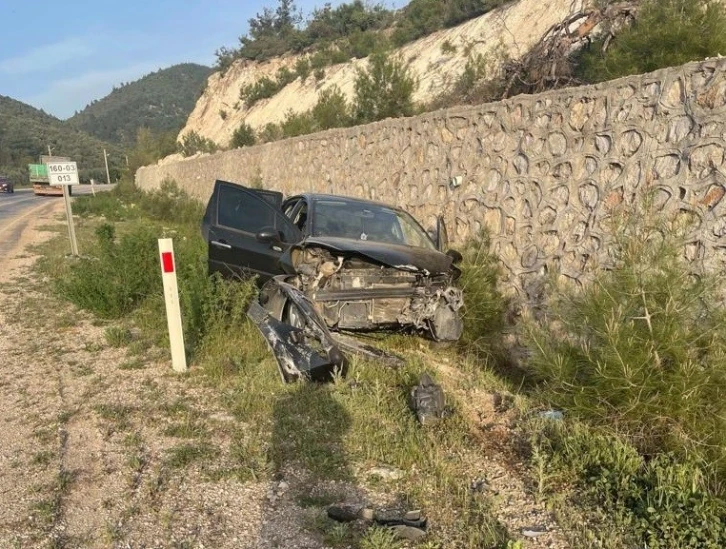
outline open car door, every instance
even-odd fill
[[[281,211],[282,193],[250,189],[236,184],[217,180],[206,211],[202,225],[202,232],[208,244],[209,273],[219,272],[226,277],[241,277],[258,276],[261,283],[273,276],[284,273],[279,264],[280,257],[291,245],[300,241],[302,237],[300,232]]]

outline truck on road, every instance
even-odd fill
[[[29,179],[33,187],[34,194],[38,196],[63,196],[63,188],[60,186],[50,186],[47,168],[47,163],[58,162],[69,162],[70,158],[66,157],[41,155],[40,160],[40,164],[28,164]],[[68,188],[69,194],[71,193],[71,187]]]

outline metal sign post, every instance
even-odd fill
[[[76,162],[55,162],[47,164],[47,168],[49,180],[49,184],[55,186],[62,186],[65,207],[72,255],[77,256],[79,255],[74,226],[70,198],[68,189],[70,185],[77,185],[79,182]]]
[[[158,239],[164,292],[173,369],[178,372],[186,372],[187,368],[181,315],[172,238]]]

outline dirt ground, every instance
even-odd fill
[[[110,346],[103,324],[50,296],[46,282],[31,270],[34,246],[57,234],[47,229],[58,221],[63,205],[53,202],[24,225],[16,243],[0,259],[0,304],[0,419],[2,437],[0,455],[0,547],[167,548],[320,548],[325,546],[308,526],[316,521],[315,510],[300,508],[292,494],[300,480],[293,474],[273,482],[211,477],[201,465],[212,455],[223,471],[233,433],[245,427],[219,405],[219,395],[172,372],[166,355],[151,351],[140,358],[131,356],[128,348]],[[503,454],[489,451],[482,455],[482,466],[501,503],[497,518],[516,534],[533,527],[545,527],[546,534],[524,540],[524,547],[568,547],[547,510],[530,496],[514,468],[498,462]],[[203,417],[213,444],[201,444],[177,437],[172,429],[194,428],[195,418]],[[477,415],[491,433],[493,412],[486,394],[479,403],[472,401],[472,415]],[[443,370],[443,375],[456,375],[456,369]]]

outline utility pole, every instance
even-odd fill
[[[109,168],[108,167],[107,156],[106,149],[103,149],[105,166],[106,173],[107,179],[107,184],[110,184]]]
[[[52,152],[51,147],[50,145],[47,145],[48,152],[48,156],[52,156]]]

